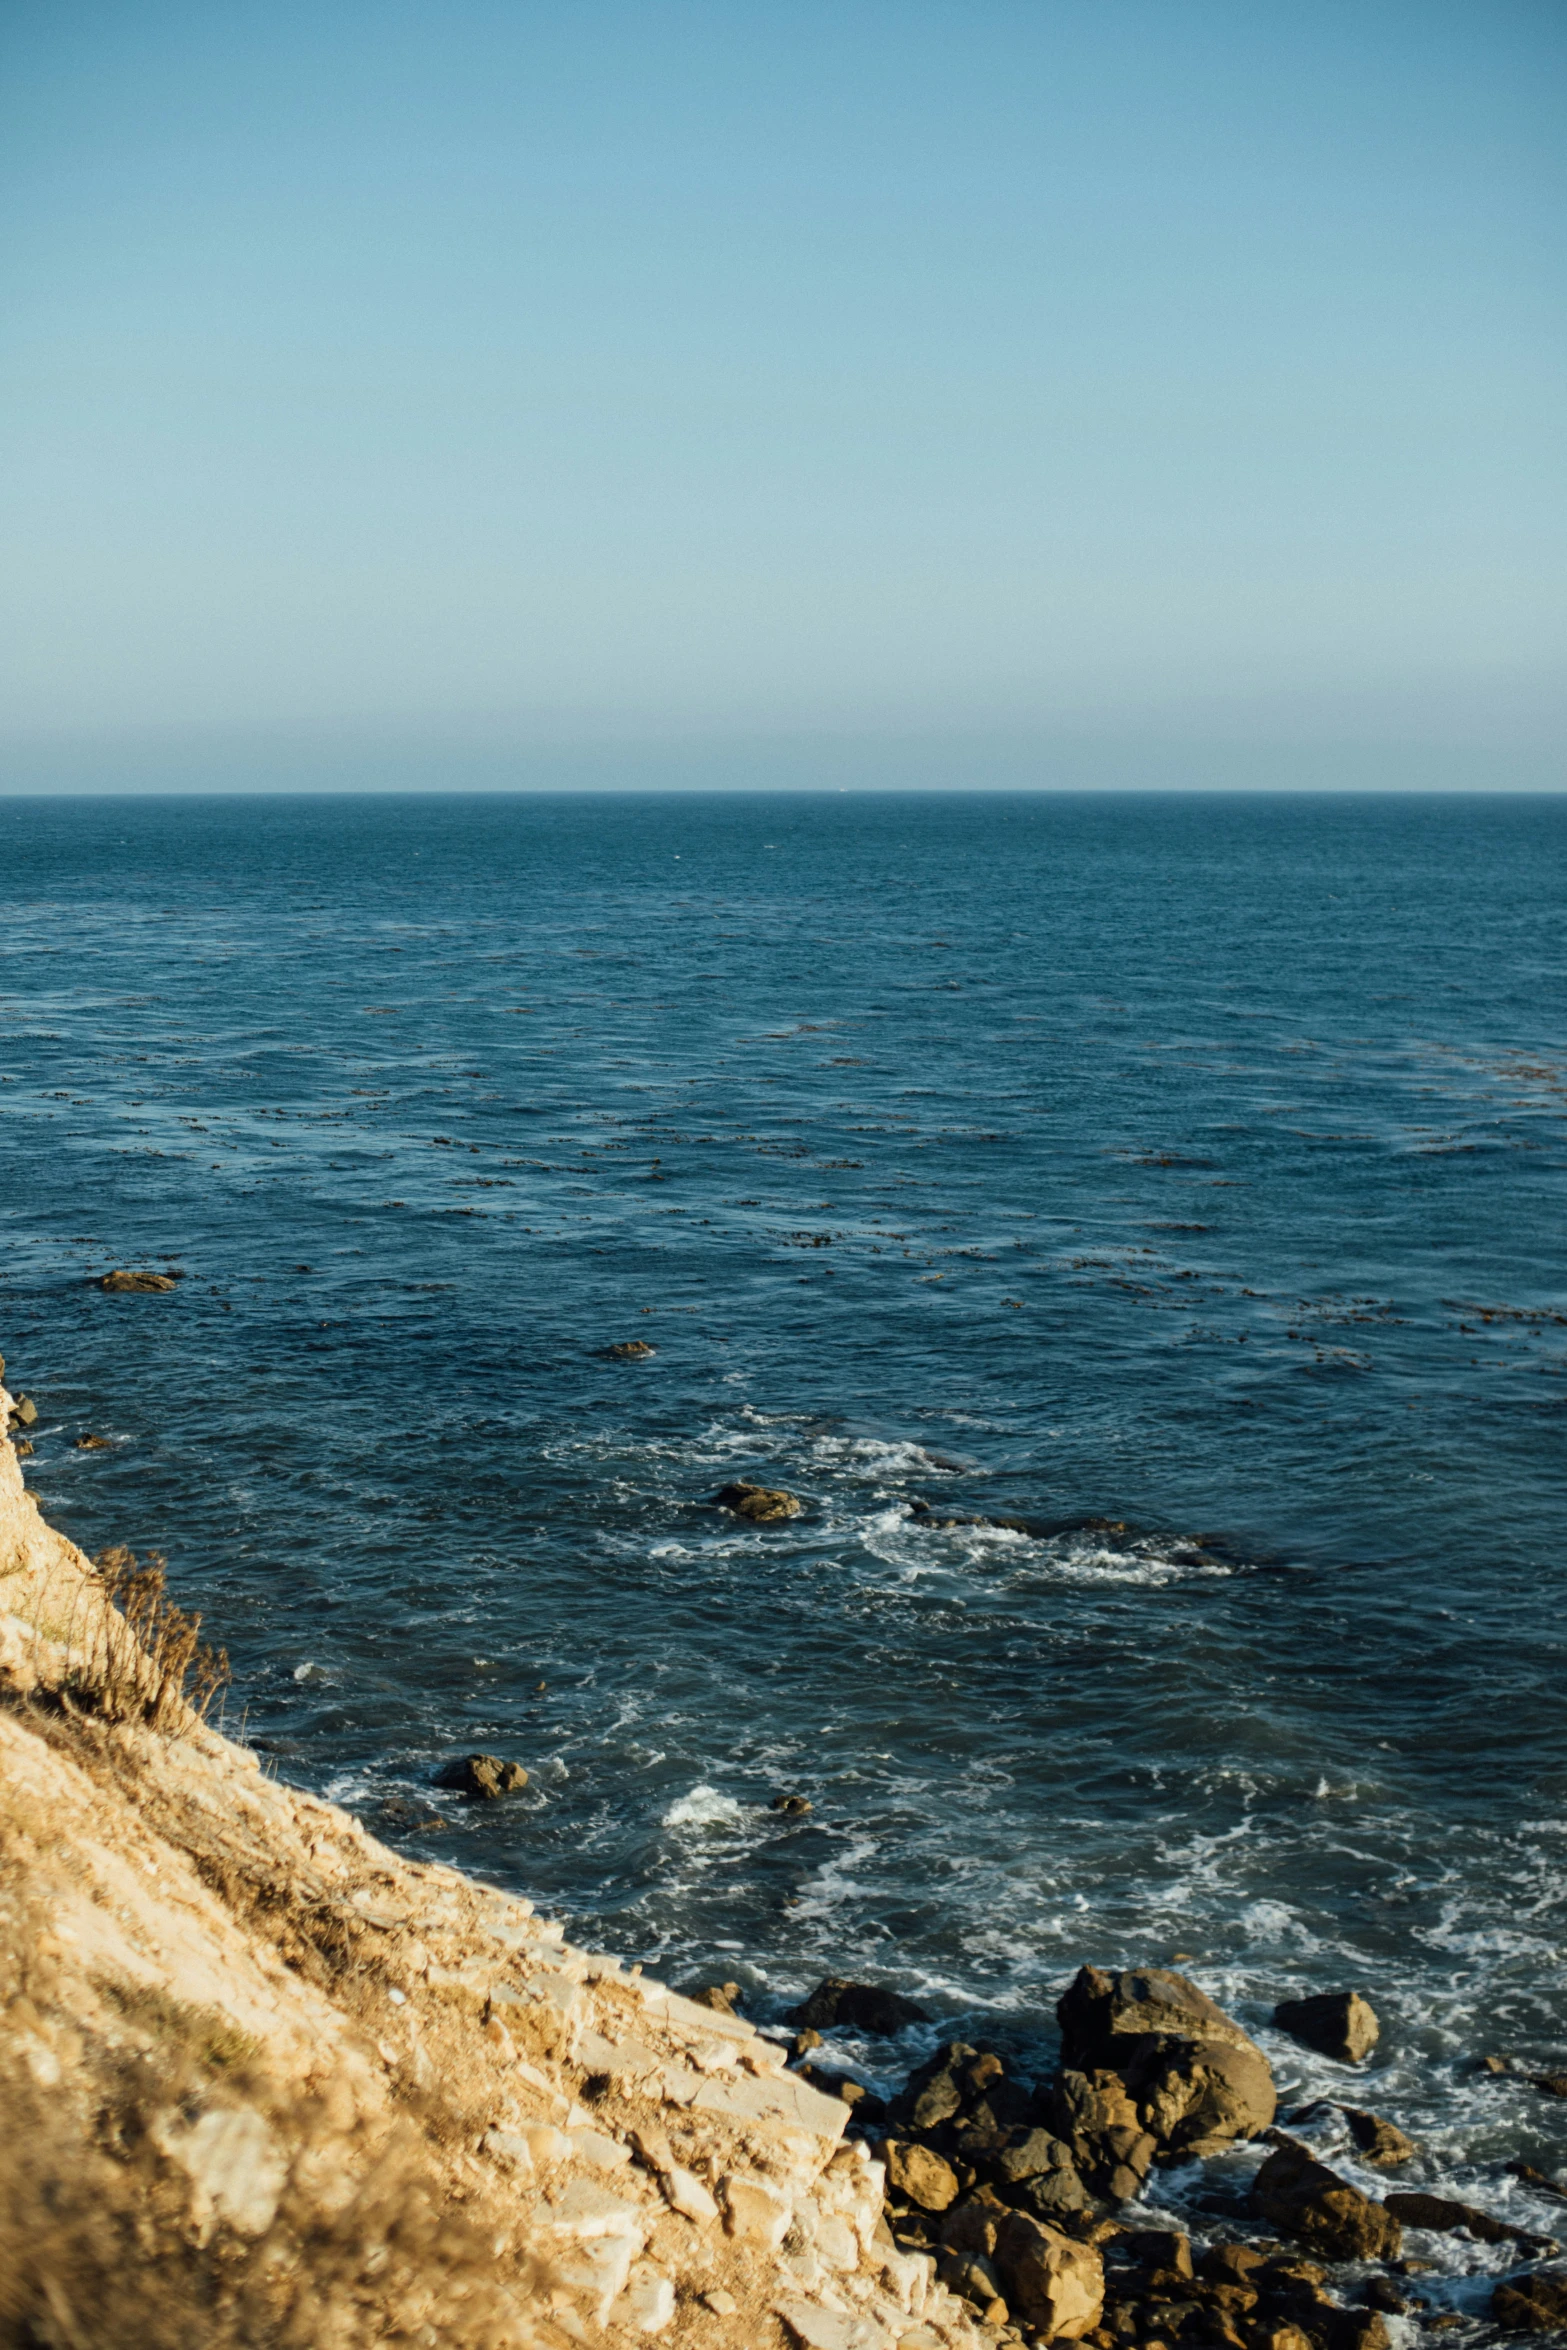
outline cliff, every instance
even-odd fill
[[[882,2167],[842,2134],[848,2109],[784,2068],[783,2051],[740,2021],[693,2004],[613,1959],[572,1949],[525,1901],[387,1850],[341,1810],[276,1782],[184,1702],[184,1627],[159,1613],[155,1585],[96,1568],[42,1519],[11,1443],[0,1440],[0,2344],[107,2350],[265,2343],[317,2350],[395,2343],[465,2350],[665,2339],[696,2350],[975,2350],[994,2339],[884,2227]]]

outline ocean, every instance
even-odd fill
[[[1436,796],[625,795],[8,800],[0,810],[0,1348],[39,1412],[27,1473],[49,1516],[87,1549],[155,1550],[234,1664],[226,1718],[281,1776],[332,1795],[393,1843],[526,1892],[585,1940],[678,1981],[734,1979],[766,2016],[831,1970],[895,1983],[934,2019],[895,2048],[844,2043],[879,2078],[953,2031],[1044,2050],[1058,1993],[1078,1963],[1179,1962],[1265,2039],[1287,2099],[1344,2093],[1345,2074],[1269,2029],[1274,2001],[1317,1988],[1364,1990],[1384,2033],[1358,2097],[1412,2130],[1452,2182],[1495,2181],[1502,2160],[1567,2160],[1567,2103],[1473,2069],[1487,2053],[1546,2069],[1567,2055],[1563,1547],[1567,1444],[1567,800]],[[483,1806],[431,1789],[442,1761],[481,1748],[525,1763],[526,1793]],[[753,1526],[709,1498],[735,1477],[788,1488],[804,1514]],[[121,1265],[178,1272],[171,1296],[107,1296],[95,1278]]]

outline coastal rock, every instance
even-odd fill
[[[74,1440],[73,1449],[81,1451],[93,1451],[111,1448],[111,1440],[95,1434],[87,1433]]]
[[[1118,2074],[1106,2069],[1089,2073],[1071,2070],[1062,2073],[1049,2096],[1045,2116],[1068,2149],[1077,2168],[1113,2201],[1130,2201],[1140,2191],[1159,2149],[1157,2138],[1143,2127],[1137,2107]]]
[[[12,1407],[9,1416],[9,1425],[12,1429],[32,1427],[36,1423],[38,1415],[36,1406],[30,1397],[24,1394],[18,1397]]]
[[[1098,2325],[1104,2302],[1104,2269],[1098,2250],[1041,2221],[1016,2211],[1008,2215],[998,2233],[994,2259],[1010,2311],[1051,2340],[1077,2340]]]
[[[101,1290],[113,1294],[161,1294],[174,1292],[178,1282],[173,1276],[151,1272],[121,1269],[112,1271],[100,1278],[96,1284]]]
[[[1398,2255],[1402,2242],[1402,2225],[1394,2213],[1342,2179],[1295,2142],[1286,2140],[1270,2155],[1251,2184],[1252,2208],[1272,2225],[1333,2260],[1390,2259]]]
[[[1567,2330],[1567,2272],[1537,2271],[1533,2274],[1497,2284],[1491,2299],[1491,2316],[1500,2327],[1511,2332],[1543,2332]]]
[[[929,2022],[929,2015],[915,2001],[886,1987],[829,1976],[804,2001],[784,2017],[796,2029],[824,2030],[844,2028],[879,2036],[894,2036],[912,2024]]]
[[[951,2166],[939,2155],[918,2142],[887,2139],[881,2149],[886,2166],[888,2187],[897,2195],[931,2213],[945,2212],[956,2199],[960,2188]]]
[[[640,1339],[611,1344],[603,1351],[610,1360],[640,1360],[653,1356],[657,1350],[649,1343]]]
[[[1064,2067],[1056,2097],[1057,2127],[1079,2162],[1106,2180],[1107,2190],[1120,2199],[1134,2191],[1116,2171],[1144,2178],[1150,2154],[1135,2141],[1144,2135],[1169,2154],[1205,2156],[1270,2127],[1277,2106],[1268,2060],[1248,2035],[1189,1979],[1168,1969],[1136,1969],[1114,1974],[1085,1966],[1059,2003]]]
[[[1541,2093],[1552,2097],[1567,2099],[1567,2072],[1527,2075],[1530,2085]]]
[[[810,1800],[796,1793],[781,1793],[771,1799],[769,1807],[772,1811],[791,1817],[801,1817],[811,1814],[813,1807]]]
[[[1418,2191],[1397,2191],[1385,2196],[1385,2208],[1405,2225],[1440,2233],[1466,2233],[1478,2241],[1492,2243],[1515,2242],[1530,2250],[1555,2252],[1555,2242],[1517,2228],[1476,2207],[1463,2202]]]
[[[462,1793],[469,1801],[489,1801],[520,1791],[527,1786],[528,1774],[518,1763],[480,1752],[454,1759],[435,1774],[432,1785]]]
[[[754,1523],[775,1523],[793,1519],[804,1513],[804,1502],[784,1489],[769,1489],[742,1479],[726,1485],[711,1497],[713,1505],[725,1508]]]
[[[1321,2054],[1341,2063],[1358,2064],[1366,2057],[1379,2038],[1380,2027],[1373,2008],[1359,1993],[1326,1993],[1280,2003],[1274,2010],[1273,2023],[1293,2038]]]
[[[1082,1968],[1056,2008],[1063,2035],[1062,2065],[1087,2072],[1101,2067],[1122,2071],[1134,2051],[1128,2044],[1156,2036],[1253,2048],[1251,2038],[1187,1977],[1166,1968],[1132,1969],[1113,1974],[1088,1965]]]
[[[1394,2168],[1411,2159],[1418,2151],[1415,2142],[1393,2123],[1368,2111],[1346,2107],[1341,2109],[1357,2149],[1368,2166],[1378,2168]]]

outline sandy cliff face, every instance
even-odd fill
[[[268,1779],[250,1755],[185,1714],[158,1730],[94,1701],[94,1676],[117,1635],[100,1574],[39,1516],[10,1443],[0,1444],[0,2343],[101,2350],[216,2344],[476,2346],[667,2340],[699,2350],[975,2350],[990,2337],[884,2229],[881,2167],[842,2135],[847,2109],[784,2069],[781,2049],[606,1958],[575,1951],[526,1902],[388,1851],[343,1812]]]

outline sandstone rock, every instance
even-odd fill
[[[769,1808],[784,1815],[798,1817],[809,1815],[813,1808],[810,1800],[796,1793],[781,1793],[771,1799]]]
[[[84,1451],[93,1451],[111,1448],[111,1440],[95,1434],[87,1433],[73,1441],[73,1449]]]
[[[768,2250],[776,2250],[789,2230],[794,2211],[789,2197],[761,2178],[730,2175],[721,2180],[720,2191],[726,2232],[733,2237],[758,2244]]]
[[[177,1286],[176,1277],[147,1271],[115,1270],[101,1277],[96,1284],[103,1291],[115,1294],[157,1294],[173,1292]]]
[[[1529,2075],[1529,2085],[1547,2096],[1567,2099],[1567,2072]]]
[[[24,1394],[19,1396],[12,1407],[9,1417],[9,1423],[12,1428],[26,1428],[35,1425],[38,1417],[37,1409],[32,1399]]]
[[[470,1801],[494,1800],[527,1787],[528,1774],[519,1764],[488,1754],[473,1754],[452,1760],[435,1774],[432,1784],[462,1793]]]
[[[1567,2330],[1567,2272],[1537,2271],[1531,2275],[1505,2281],[1494,2287],[1490,2313],[1497,2324],[1507,2331],[1540,2332]]]
[[[1293,2141],[1285,2141],[1267,2158],[1252,2184],[1252,2208],[1272,2224],[1334,2260],[1390,2259],[1399,2255],[1403,2229],[1395,2214],[1342,2179]]]
[[[894,2036],[911,2024],[929,2022],[928,2013],[911,1999],[883,1986],[855,1982],[844,1978],[828,1977],[784,2019],[794,2027],[821,2030],[845,2028],[880,2036]]]
[[[220,2220],[244,2236],[260,2237],[271,2227],[287,2176],[288,2161],[262,2116],[250,2108],[211,2108],[191,2119],[182,2111],[171,2111],[156,2118],[149,2133],[156,2148],[185,2172],[193,2190],[192,2216],[201,2242],[205,2243]]]
[[[1419,2151],[1414,2141],[1390,2121],[1363,2110],[1347,2108],[1342,2110],[1360,2156],[1372,2168],[1394,2168],[1411,2159]]]
[[[993,2263],[982,2255],[949,2252],[938,2265],[937,2274],[938,2282],[983,2312],[1005,2298],[999,2273]]]
[[[641,1340],[632,1340],[613,1344],[604,1350],[608,1358],[618,1360],[639,1360],[653,1356],[657,1350],[649,1343]]]
[[[1270,2067],[1261,2051],[1252,2045],[1207,2042],[1162,2041],[1132,2065],[1126,2076],[1148,2130],[1171,2152],[1194,2156],[1209,2156],[1237,2139],[1253,2138],[1271,2125],[1277,2108]]]
[[[1104,2301],[1104,2266],[1097,2250],[1030,2216],[1015,2211],[1007,2216],[998,2233],[995,2260],[1009,2309],[1051,2340],[1076,2340],[1098,2324]]]
[[[889,2186],[902,2198],[933,2214],[945,2211],[958,2196],[958,2180],[950,2165],[938,2154],[917,2142],[887,2139],[882,2148]]]
[[[1274,2009],[1274,2025],[1313,2050],[1339,2062],[1359,2064],[1379,2039],[1379,2022],[1369,2003],[1358,1992],[1317,1994],[1303,1999],[1282,2002]]]
[[[613,2320],[649,2336],[663,2332],[673,2320],[676,2307],[675,2289],[670,2279],[649,2263],[635,2265],[612,2313]]]
[[[711,1498],[714,1504],[756,1523],[775,1523],[795,1518],[803,1514],[805,1505],[799,1498],[782,1489],[769,1489],[745,1480],[737,1480],[725,1486]]]

